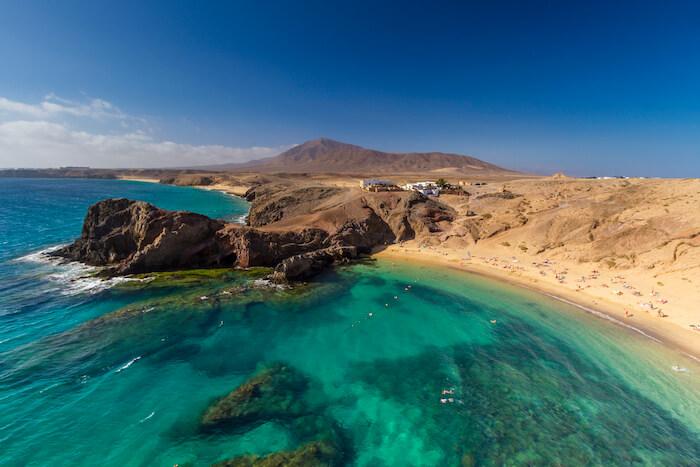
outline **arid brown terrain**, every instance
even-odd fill
[[[75,242],[51,254],[95,266],[105,266],[111,274],[117,275],[206,267],[244,267],[259,266],[276,267],[272,279],[278,282],[307,279],[334,262],[355,258],[360,253],[370,253],[376,248],[400,241],[411,240],[425,232],[442,230],[440,225],[453,219],[454,214],[449,207],[414,192],[391,192],[368,193],[327,186],[311,185],[296,186],[280,182],[257,184],[248,190],[245,197],[252,202],[247,226],[211,219],[195,213],[166,211],[144,202],[125,199],[110,199],[99,202],[89,208],[80,237]]]
[[[437,152],[417,153],[392,153],[369,149],[321,137],[296,146],[274,157],[236,165],[220,166],[219,169],[228,169],[236,171],[252,171],[262,173],[333,173],[374,175],[404,173],[424,173],[433,171],[450,170],[464,173],[481,174],[498,174],[513,173],[508,170],[470,156]]]
[[[453,173],[443,177],[452,183],[463,182],[466,195],[443,195],[432,200],[443,205],[452,218],[423,223],[411,239],[398,238],[379,255],[416,260],[428,260],[492,275],[523,284],[608,313],[634,326],[652,330],[657,337],[682,342],[685,349],[700,355],[700,308],[700,179],[580,179],[563,176],[518,178],[510,175],[473,178]],[[262,174],[228,174],[218,177],[214,184],[218,188],[256,186],[267,202],[251,209],[251,224],[265,223],[267,229],[292,229],[296,226],[313,225],[326,229],[338,227],[339,222],[369,198],[358,186],[359,178],[342,174],[286,175]],[[420,174],[399,174],[389,178],[398,183],[421,178]],[[269,218],[269,207],[274,206],[275,219]]]
[[[276,266],[282,276],[304,278],[344,255],[317,253],[328,248],[354,247],[389,257],[431,261],[505,278],[608,313],[663,338],[671,339],[696,355],[700,355],[700,213],[700,179],[579,179],[560,175],[545,177],[520,174],[469,158],[435,153],[391,155],[328,140],[315,140],[266,161],[266,170],[254,171],[240,167],[235,170],[141,171],[115,171],[114,176],[215,189],[245,197],[252,202],[247,226],[226,225],[216,229],[220,248],[222,237],[228,242],[211,264]],[[446,194],[433,198],[406,191],[370,193],[359,188],[359,179],[394,170],[382,176],[395,183],[442,178],[464,191],[459,194]],[[123,272],[135,271],[139,267],[121,265]],[[372,170],[362,171],[373,159],[377,163]],[[166,262],[155,268],[183,266]],[[260,241],[237,241],[254,236]],[[288,258],[306,254],[303,261]],[[284,174],[272,170],[286,166]]]

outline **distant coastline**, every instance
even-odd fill
[[[250,187],[246,185],[236,185],[234,186],[221,183],[217,183],[210,185],[183,185],[166,183],[175,186],[188,186],[194,188],[210,191],[217,191],[238,198],[245,198],[246,193]],[[160,179],[154,178],[123,175],[119,175],[116,179],[127,181],[135,181],[149,183],[165,183]]]
[[[148,183],[160,183],[160,180],[156,178],[137,177],[127,176],[117,176],[116,178],[119,180],[128,181],[132,181]]]

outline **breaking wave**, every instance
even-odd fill
[[[93,294],[103,291],[119,283],[134,280],[129,278],[121,277],[108,278],[96,277],[102,268],[87,265],[78,262],[70,261],[49,254],[63,247],[65,245],[57,245],[19,257],[14,261],[33,263],[42,268],[42,278],[59,286],[58,291],[61,295]]]

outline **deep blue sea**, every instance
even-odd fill
[[[261,278],[265,271],[201,271],[106,281],[93,277],[93,268],[49,262],[40,252],[78,237],[87,206],[108,196],[141,199],[169,209],[184,209],[226,219],[238,219],[247,212],[247,203],[217,192],[126,181],[0,179],[0,465],[170,466],[207,465],[251,452],[261,456],[280,451],[293,451],[310,442],[326,440],[338,449],[340,464],[364,466],[637,465],[700,466],[700,366],[688,358],[638,334],[532,292],[465,273],[397,261],[369,261],[327,272],[312,284],[288,289],[275,287]],[[208,408],[253,376],[280,363],[299,375],[295,384],[280,384],[269,408],[252,414],[243,426],[207,430],[202,419]]]

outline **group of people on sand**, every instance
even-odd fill
[[[622,296],[628,293],[636,297],[643,297],[642,292],[636,287],[628,282],[624,275],[616,275],[610,279],[610,284],[619,288],[613,288],[606,282],[597,284],[593,282],[601,278],[601,273],[598,269],[594,269],[587,275],[582,275],[576,282],[575,291],[580,292],[595,286],[611,289],[612,295]],[[506,259],[495,256],[474,256],[470,253],[461,260],[466,261],[477,259],[490,266],[515,272],[525,271],[525,267],[523,267],[515,256]],[[532,266],[538,271],[541,276],[546,277],[553,274],[555,280],[560,284],[565,285],[569,276],[569,270],[565,267],[557,268],[557,262],[549,259],[538,261],[533,261]],[[668,317],[654,302],[664,306],[669,300],[659,297],[658,291],[651,290],[652,300],[637,303],[646,312],[655,311],[657,316],[663,318]],[[435,246],[423,241],[419,246],[419,252],[424,249],[437,250]],[[625,309],[625,317],[630,318],[635,315],[629,310]],[[700,324],[690,326],[693,330],[700,331]]]

